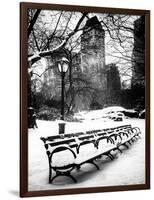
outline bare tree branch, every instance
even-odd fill
[[[33,29],[33,27],[41,11],[41,9],[37,9],[37,11],[35,13],[33,18],[31,19],[30,24],[28,28],[28,37],[29,37]]]
[[[65,46],[71,36],[72,37],[76,32],[80,31],[78,30],[84,18],[86,17],[87,13],[86,11],[85,14],[84,12],[81,18],[80,18],[73,31],[66,36],[65,39],[64,38],[60,45],[57,46],[51,50],[43,51],[36,53],[32,55],[28,58],[28,61],[32,63],[30,64],[32,64],[40,59],[41,59],[41,57],[49,56],[50,55],[56,51],[57,51]]]

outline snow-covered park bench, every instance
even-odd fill
[[[118,150],[121,152],[120,146],[124,146],[129,147],[128,145],[138,137],[142,133],[138,127],[131,127],[131,125],[126,125],[122,126],[111,128],[99,130],[94,130],[85,132],[73,133],[61,135],[56,135],[44,138],[40,138],[44,143],[44,144],[48,158],[49,164],[49,182],[51,183],[56,177],[61,176],[67,176],[72,178],[74,182],[77,182],[75,178],[71,175],[72,170],[76,169],[78,170],[83,164],[88,163],[93,164],[99,171],[99,166],[95,163],[96,159],[100,159],[103,155],[108,156],[112,161],[115,157],[112,155],[112,151]],[[53,176],[52,175],[52,169],[57,173]]]

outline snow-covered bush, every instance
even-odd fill
[[[38,114],[38,118],[42,120],[53,120],[60,119],[60,111],[59,110],[55,108],[51,108],[47,106],[43,106],[39,111]]]

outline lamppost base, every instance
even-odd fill
[[[64,134],[65,132],[65,124],[66,123],[62,122],[58,124],[59,126],[59,134]]]

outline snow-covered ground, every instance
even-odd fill
[[[53,122],[51,121],[42,121],[38,120],[37,122],[39,129],[29,129],[28,133],[29,135],[28,146],[29,152],[28,160],[29,164],[29,174],[28,179],[29,187],[29,191],[58,189],[71,188],[94,187],[122,185],[141,184],[145,183],[145,120],[141,119],[133,119],[126,119],[122,122],[118,122],[108,121],[104,122],[103,119],[90,120],[86,120],[82,122],[67,122],[66,124],[65,131],[68,133],[83,131],[98,129],[101,129],[109,127],[114,127],[125,124],[132,124],[132,126],[137,126],[141,129],[142,133],[142,137],[132,144],[129,149],[124,149],[122,154],[117,152],[116,154],[116,158],[112,161],[106,157],[104,157],[97,161],[100,170],[97,170],[93,165],[89,164],[85,164],[81,167],[80,171],[72,170],[72,175],[76,178],[78,182],[74,183],[69,177],[59,177],[54,180],[53,184],[49,184],[48,181],[49,172],[48,165],[48,160],[45,149],[43,143],[39,138],[42,137],[58,134],[58,121]]]

